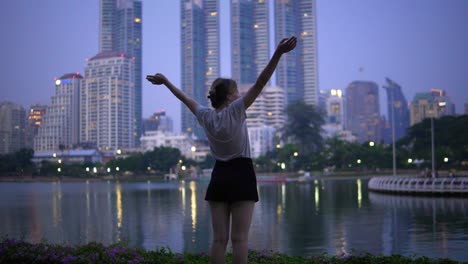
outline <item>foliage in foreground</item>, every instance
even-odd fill
[[[146,263],[209,263],[209,256],[205,253],[187,253],[181,254],[172,252],[168,249],[164,248],[160,248],[154,251],[149,251],[144,249],[127,247],[123,244],[115,244],[108,246],[94,242],[80,246],[73,246],[43,243],[37,244],[33,244],[20,240],[6,238],[1,241],[0,246],[0,263],[101,263],[123,263],[127,264]],[[290,256],[270,251],[257,251],[249,250],[249,263],[357,263],[425,263],[457,263],[456,261],[445,259],[430,259],[426,257],[422,257],[414,258],[397,255],[387,256],[376,256],[365,253],[351,255],[335,256],[331,256],[323,255],[310,257]],[[232,263],[231,259],[232,255],[228,254],[227,259],[227,263]]]

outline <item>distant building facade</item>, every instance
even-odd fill
[[[419,93],[415,94],[410,106],[410,126],[414,125],[420,122],[426,118],[432,118],[430,117],[438,118],[444,116],[451,115],[455,115],[455,107],[450,98],[447,96],[445,91],[440,89],[431,89],[430,92],[423,93]]]
[[[270,126],[277,130],[282,128],[286,123],[287,116],[286,115],[286,93],[283,88],[276,86],[266,86],[251,106],[246,110],[247,120],[247,126],[250,127]],[[238,87],[240,93],[244,94],[253,84],[245,84]]]
[[[264,126],[250,127],[248,129],[251,157],[256,158],[262,155],[265,155],[269,151],[273,150],[274,148],[273,140],[275,135],[276,129],[272,127],[267,125],[262,125]]]
[[[320,91],[321,102],[320,105],[325,114],[324,119],[325,123],[322,127],[323,131],[323,138],[338,137],[347,141],[356,141],[356,137],[349,131],[345,130],[345,99],[344,92],[340,89],[332,89],[328,91]]]
[[[114,150],[124,148],[134,148],[136,144],[135,139],[136,132],[134,122],[135,95],[134,70],[134,58],[122,53],[114,52],[103,52],[88,60],[80,96],[80,142],[92,142],[101,150]]]
[[[269,1],[238,0],[236,1],[231,1],[231,62],[232,78],[240,85],[245,84],[254,83],[261,72],[267,64],[270,56],[269,41]]]
[[[142,4],[141,0],[100,0],[99,37],[99,52],[118,52],[123,53],[130,57],[134,57],[134,65],[133,69],[134,81],[134,91],[133,102],[134,108],[132,113],[134,117],[132,120],[135,132],[133,133],[135,138],[133,141],[138,145],[138,141],[142,132],[142,22]]]
[[[45,151],[35,152],[31,162],[33,162],[40,165],[42,161],[47,161],[53,163],[57,163],[60,159],[60,163],[66,164],[77,163],[84,163],[86,162],[91,163],[95,163],[102,162],[102,153],[97,150],[93,149],[84,149],[82,150],[72,150],[52,152],[53,151]]]
[[[284,88],[287,94],[288,104],[301,100],[310,105],[318,106],[318,62],[317,47],[316,0],[305,0],[287,1],[275,0],[274,4],[275,8],[274,13],[275,19],[275,42],[279,43],[283,38],[291,36],[297,36],[298,40],[297,47],[279,62],[278,67],[276,71],[277,85]]]
[[[169,132],[173,132],[173,119],[166,115],[166,113],[163,109],[162,111],[155,112],[150,118],[144,119],[143,127],[145,132],[148,131],[154,131],[156,130]]]
[[[467,115],[468,115],[468,103],[465,103],[464,106],[464,114]]]
[[[4,101],[0,103],[0,154],[7,154],[15,152],[19,150],[25,146],[25,133],[24,135],[26,115],[24,108],[21,106],[12,102]]]
[[[325,99],[325,114],[326,112],[325,121],[326,124],[334,124],[338,126],[342,129],[344,128],[344,120],[345,122],[344,115],[345,114],[344,107],[344,95],[342,89],[331,89],[328,95]]]
[[[181,83],[181,88],[184,92],[202,105],[208,105],[207,94],[212,83],[220,74],[220,34],[219,11],[219,0],[181,0],[181,74],[182,78]],[[206,139],[203,129],[198,123],[196,119],[186,106],[181,103],[181,128],[184,133],[194,134],[199,139]]]
[[[26,127],[25,132],[25,147],[30,148],[34,148],[34,138],[37,136],[39,129],[43,124],[43,120],[47,109],[47,105],[35,104],[36,105],[32,105],[27,113]]]
[[[196,160],[204,159],[204,157],[208,154],[209,150],[204,148],[198,147],[196,142],[191,138],[189,134],[184,133],[178,134],[168,132],[160,131],[148,131],[141,137],[141,148],[145,151],[151,151],[157,147],[169,147],[179,149],[182,155],[188,158]],[[204,153],[200,156],[200,151],[204,149]]]
[[[79,142],[79,111],[80,107],[79,102],[80,96],[81,82],[83,78],[79,73],[68,73],[55,80],[55,95],[51,97],[51,103],[47,108],[46,112],[43,118],[43,123],[39,128],[37,136],[34,139],[34,152],[49,151],[57,151],[61,149],[70,149]]]
[[[383,87],[387,93],[388,121],[390,125],[390,139],[391,139],[393,123],[394,123],[395,137],[395,141],[403,137],[407,134],[407,129],[410,124],[410,114],[407,101],[405,97],[402,92],[401,86],[395,82],[388,78],[386,78],[386,83]],[[386,142],[390,142],[387,139]]]
[[[378,86],[375,82],[365,81],[355,81],[350,83],[346,89],[346,114],[347,118],[346,123],[346,129],[351,131],[357,138],[359,142],[373,141],[380,142],[381,138],[381,121],[379,103],[379,93]]]

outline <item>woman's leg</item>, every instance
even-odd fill
[[[239,201],[231,204],[232,224],[231,234],[231,238],[233,249],[233,264],[240,264],[247,263],[248,259],[248,235],[255,203],[254,201]]]
[[[230,217],[229,204],[224,202],[216,202],[210,201],[209,203],[211,211],[212,224],[213,232],[213,239],[210,256],[211,256],[211,263],[217,264],[218,263],[225,264],[225,255],[227,243],[228,243],[229,235]]]

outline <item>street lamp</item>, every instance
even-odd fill
[[[434,178],[436,177],[435,164],[435,152],[434,133],[434,118],[435,114],[434,113],[431,117],[431,143],[432,161],[432,170],[431,175],[432,173],[432,178]],[[436,111],[440,110],[438,109],[446,106],[446,102],[438,102]]]

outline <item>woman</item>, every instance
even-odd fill
[[[152,76],[147,76],[147,80],[156,85],[164,84],[177,98],[185,104],[196,117],[206,134],[210,145],[211,151],[216,161],[205,198],[209,203],[212,217],[213,241],[211,248],[211,263],[224,263],[226,249],[231,229],[231,239],[233,250],[233,263],[247,263],[248,245],[248,235],[255,202],[258,201],[256,178],[250,154],[250,147],[245,119],[246,119],[245,111],[251,106],[271,77],[282,55],[294,49],[298,40],[294,37],[282,39],[268,64],[259,76],[256,82],[243,96],[239,96],[236,83],[230,79],[219,78],[214,81],[210,89],[208,97],[214,109],[202,106],[173,85],[165,76],[159,73]]]

